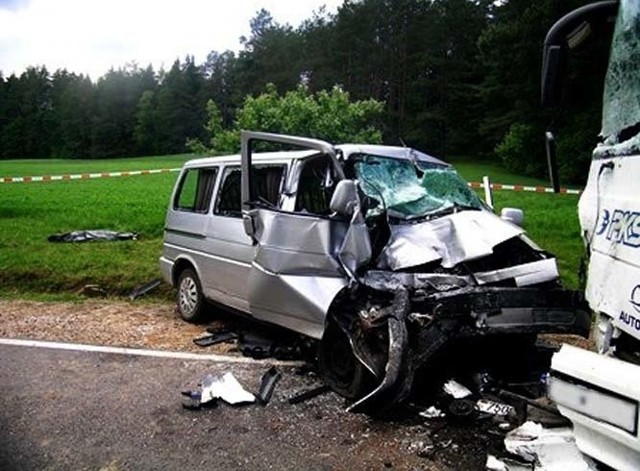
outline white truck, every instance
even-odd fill
[[[564,16],[550,30],[545,41],[542,80],[542,98],[545,105],[559,103],[568,54],[582,44],[591,33],[613,30],[608,67],[604,86],[600,142],[594,150],[587,183],[579,203],[579,219],[588,261],[585,296],[594,314],[593,334],[598,354],[566,345],[553,356],[548,388],[549,396],[556,402],[561,413],[572,421],[577,445],[585,453],[613,468],[623,470],[640,470],[640,146],[640,0],[622,0],[598,2],[584,6]],[[547,133],[547,149],[554,188],[558,185],[552,134]]]

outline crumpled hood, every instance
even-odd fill
[[[503,220],[490,211],[463,211],[436,219],[413,224],[392,225],[390,239],[378,260],[378,268],[394,270],[405,269],[440,260],[443,268],[450,268],[461,262],[476,259],[491,254],[495,246],[509,239],[524,233],[523,229]]]

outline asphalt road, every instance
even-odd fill
[[[287,397],[318,384],[316,377],[293,375],[293,368],[282,368],[284,375],[267,407],[253,405],[234,407],[223,404],[211,409],[192,411],[182,408],[180,391],[196,384],[206,373],[231,371],[248,390],[257,391],[262,373],[268,368],[263,364],[233,364],[10,346],[0,346],[0,470],[63,469],[81,470],[216,469],[484,469],[487,449],[493,444],[473,426],[451,428],[444,424],[426,424],[414,417],[383,421],[345,412],[343,400],[331,392],[298,405],[288,405]],[[430,458],[420,457],[416,451],[422,443],[433,443],[435,451]]]

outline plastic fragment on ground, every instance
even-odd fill
[[[264,373],[261,379],[261,384],[260,389],[257,395],[258,400],[262,405],[266,405],[270,400],[276,385],[282,376],[281,372],[275,367],[272,367]]]
[[[508,433],[504,440],[504,444],[507,451],[520,457],[530,463],[534,463],[536,471],[596,471],[597,469],[594,463],[580,452],[576,445],[572,430],[566,427],[562,428],[546,429],[537,423],[529,421]]]
[[[488,454],[487,456],[487,460],[485,465],[485,469],[492,471],[533,471],[534,469],[533,464],[523,464],[508,458],[498,458],[492,455]]]
[[[486,469],[492,471],[508,471],[508,469],[505,463],[494,456],[489,454],[488,456],[487,454],[487,460],[485,466]]]
[[[445,415],[442,411],[434,406],[431,406],[425,410],[418,413],[419,416],[425,418],[429,419],[438,418],[444,417]]]
[[[330,386],[323,384],[309,390],[298,393],[288,399],[289,404],[294,405],[308,400],[316,397],[330,391]]]
[[[201,403],[206,403],[215,399],[221,399],[229,404],[233,405],[245,403],[251,403],[255,402],[255,396],[244,389],[231,372],[228,372],[223,375],[217,375],[207,374],[202,381]]]
[[[462,399],[471,395],[473,395],[471,391],[463,385],[452,379],[446,382],[443,387],[444,392],[456,399]]]

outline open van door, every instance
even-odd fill
[[[324,141],[274,134],[242,131],[242,206],[245,231],[254,241],[255,249],[248,280],[248,297],[251,315],[319,339],[324,329],[325,317],[335,296],[355,278],[355,272],[371,258],[371,249],[369,235],[360,210],[359,200],[354,181],[346,180],[342,166],[332,145]],[[304,166],[319,162],[327,162],[325,177],[317,182],[323,193],[335,197],[325,211],[314,211],[297,204],[293,211],[285,211],[266,202],[256,194],[253,179],[255,168],[252,164],[252,146],[255,141],[265,141],[319,151],[317,155],[312,155],[296,162],[288,179],[288,191],[298,199],[302,198]]]

